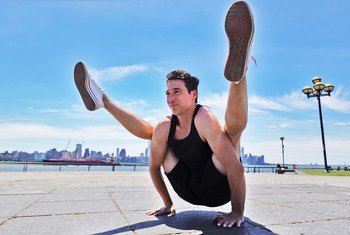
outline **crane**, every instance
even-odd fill
[[[68,142],[65,150],[67,151],[68,147],[69,147],[71,140],[70,138]]]

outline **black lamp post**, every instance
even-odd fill
[[[282,156],[283,168],[285,166],[284,157],[284,145],[283,140],[286,139],[282,136],[281,135],[280,139],[282,143]]]
[[[334,86],[332,84],[328,84],[324,85],[321,81],[321,78],[317,76],[318,77],[314,77],[312,81],[314,84],[313,88],[309,86],[305,86],[303,90],[302,90],[305,95],[307,95],[308,98],[313,97],[317,97],[318,103],[319,112],[320,120],[321,131],[323,150],[325,168],[325,172],[329,172],[327,162],[326,150],[324,134],[323,122],[321,104],[321,96],[330,96],[330,93],[334,90]]]

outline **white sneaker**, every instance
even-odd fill
[[[85,105],[88,110],[93,111],[98,109],[104,107],[104,104],[102,98],[103,93],[104,93],[99,85],[91,78],[85,65],[83,62],[79,62],[75,65],[74,72],[74,77],[75,83],[82,98]]]
[[[249,53],[254,33],[254,21],[252,13],[249,6],[246,2],[242,1],[238,1],[231,5],[231,6],[227,13],[225,21],[225,30],[228,38],[229,44],[229,51],[225,68],[224,74],[227,79],[236,83],[238,83],[245,75],[247,68]]]

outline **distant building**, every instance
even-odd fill
[[[33,161],[34,159],[33,155],[30,154],[26,152],[19,152],[19,161]]]
[[[61,154],[55,149],[57,148],[54,148],[46,152],[46,159],[59,159],[61,158]]]
[[[47,154],[43,153],[40,153],[37,151],[36,151],[33,153],[34,161],[43,161],[41,160],[45,159],[45,155]]]
[[[125,149],[117,148],[116,157],[113,152],[112,154],[104,154],[100,151],[95,151],[88,148],[85,149],[84,154],[82,154],[82,144],[77,144],[76,149],[72,152],[66,150],[58,151],[54,148],[43,153],[36,151],[32,153],[14,151],[10,154],[7,150],[3,153],[0,153],[0,161],[41,161],[45,159],[67,160],[72,159],[83,158],[90,158],[97,159],[109,162],[129,163],[144,164],[149,164],[150,154],[150,141],[147,147],[143,153],[140,153],[140,156],[127,156]]]
[[[82,158],[82,144],[76,144],[75,154],[75,158]]]
[[[64,150],[62,151],[61,152],[61,159],[68,160],[66,159],[71,159],[71,152],[67,151],[68,150]]]
[[[91,158],[98,159],[102,159],[103,157],[103,155],[101,151],[99,151],[97,152],[92,150],[91,153]]]
[[[124,149],[122,149],[119,154],[120,157],[125,158],[126,156],[126,150]]]
[[[264,165],[265,163],[264,159],[264,155],[258,156],[254,156],[251,154],[245,154],[241,159],[243,164],[254,165]]]
[[[264,155],[259,156],[255,156],[249,153],[250,154],[245,154],[244,152],[244,148],[242,147],[240,152],[241,156],[241,159],[243,164],[252,165],[264,165],[266,164],[264,159]]]
[[[241,149],[240,156],[243,157],[244,155],[244,147],[241,147]]]
[[[90,153],[89,148],[86,148],[84,154],[84,158],[89,158],[90,157]]]
[[[19,161],[19,153],[18,151],[14,151],[11,153],[8,152],[8,151],[4,151],[6,152],[0,154],[0,161]]]

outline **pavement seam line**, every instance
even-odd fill
[[[13,216],[13,218],[26,218],[37,217],[41,217],[58,216],[70,216],[83,215],[96,214],[107,213],[116,212],[113,210],[109,211],[99,212],[82,212],[76,213],[78,212],[70,213],[54,214],[49,214],[33,215],[27,215]]]
[[[136,234],[136,233],[135,229],[136,230],[127,218],[123,211],[122,210],[113,198],[110,192],[107,192],[107,193],[113,204],[118,211],[122,216],[128,225],[131,231],[135,234]]]
[[[54,191],[56,190],[54,189],[52,190],[48,193],[45,194],[41,197],[26,207],[20,211],[10,217],[6,220],[1,223],[0,222],[0,226],[4,225],[4,224],[13,219],[16,218],[18,214],[19,214],[30,207],[35,204],[42,199],[47,195],[53,192]]]
[[[268,226],[277,226],[293,224],[297,224],[310,223],[326,221],[331,221],[342,220],[346,220],[350,219],[350,217],[345,217],[341,218],[336,218],[320,219],[310,220],[300,221],[296,221],[284,223],[272,224],[265,225]]]

